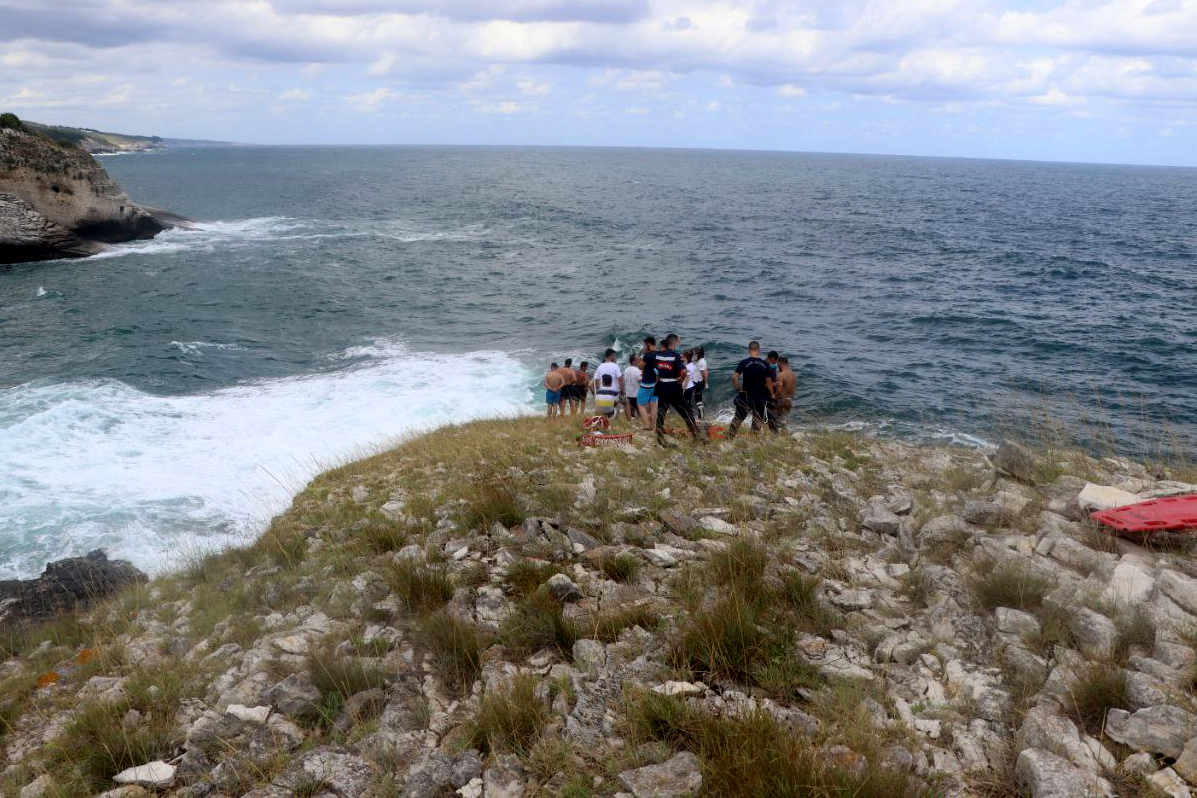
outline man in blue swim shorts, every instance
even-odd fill
[[[551,418],[561,415],[562,389],[566,380],[560,372],[557,363],[552,363],[550,369],[546,374],[544,380],[544,386],[546,390],[546,417]]]

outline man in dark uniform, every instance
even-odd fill
[[[690,407],[684,401],[682,386],[686,375],[686,366],[676,347],[680,340],[676,334],[670,333],[664,340],[662,349],[655,353],[655,367],[657,376],[656,393],[657,403],[656,434],[658,443],[665,445],[664,430],[664,422],[668,411],[671,407],[682,417],[695,440],[705,442],[700,435]]]
[[[768,413],[767,405],[774,394],[774,380],[773,373],[768,363],[760,358],[759,343],[754,340],[749,343],[748,356],[739,362],[733,374],[733,385],[737,393],[734,401],[735,415],[728,429],[727,438],[734,438],[745,417],[751,412],[753,416],[752,427],[754,431],[759,430]]]

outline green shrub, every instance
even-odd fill
[[[539,738],[549,718],[549,714],[535,694],[537,682],[533,676],[518,676],[501,690],[490,690],[484,695],[474,716],[466,725],[466,741],[468,746],[486,753],[502,751],[525,755],[529,753]]]
[[[16,114],[9,112],[0,113],[0,129],[11,129],[24,131],[26,128]]]

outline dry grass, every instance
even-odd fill
[[[466,725],[465,734],[466,745],[486,753],[505,752],[527,755],[539,739],[542,731],[551,716],[536,695],[537,680],[530,676],[519,676],[501,688],[489,690],[483,697],[475,714]]]
[[[1054,582],[1014,563],[1007,563],[994,567],[982,568],[980,573],[974,576],[970,585],[977,601],[989,611],[999,607],[1006,607],[1032,612],[1039,610],[1045,597],[1055,586]]]
[[[811,747],[800,738],[781,728],[764,712],[756,711],[737,718],[713,716],[678,699],[649,692],[630,696],[626,711],[632,734],[641,740],[664,742],[675,748],[691,751],[701,758],[703,774],[702,794],[732,798],[764,796],[783,798],[886,798],[905,796],[912,798],[931,794],[908,780],[904,775],[886,770],[866,760],[860,760],[861,767],[840,768],[833,762],[820,762]]]
[[[467,691],[481,674],[482,652],[486,645],[485,637],[475,624],[443,610],[424,617],[420,627],[422,643],[429,649],[434,667],[444,683],[452,689],[462,692]]]
[[[421,564],[409,559],[402,559],[389,565],[386,576],[391,587],[404,606],[413,611],[421,611],[439,609],[452,598],[454,590],[452,581],[447,572],[441,567],[428,564]]]
[[[1069,684],[1065,710],[1074,720],[1090,734],[1096,736],[1100,734],[1103,727],[1107,710],[1111,708],[1130,709],[1126,691],[1126,676],[1123,670],[1101,663],[1091,663],[1078,671]]]
[[[538,591],[518,601],[510,614],[501,626],[500,635],[502,641],[513,650],[531,653],[543,649],[556,649],[563,657],[571,658],[573,645],[580,636],[574,623],[564,617],[561,604],[545,591]]]
[[[520,596],[527,596],[532,594],[553,575],[560,572],[560,568],[551,564],[538,562],[522,558],[509,566],[504,577],[506,591],[509,595]]]
[[[609,555],[601,558],[598,562],[598,566],[602,573],[615,582],[624,583],[630,582],[642,566],[640,559],[630,554],[623,553],[613,556]]]

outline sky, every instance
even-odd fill
[[[886,153],[1197,166],[1197,0],[102,0],[0,0],[0,108],[37,121],[122,132],[275,144],[459,143],[649,146]]]

